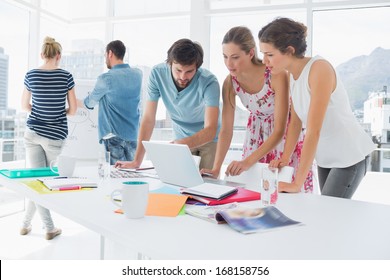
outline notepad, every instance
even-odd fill
[[[204,183],[197,186],[181,190],[181,193],[186,194],[201,196],[217,199],[221,199],[233,194],[237,191],[237,187],[228,186],[212,184],[210,183]]]
[[[233,194],[221,199],[216,199],[204,197],[205,196],[190,195],[190,200],[187,201],[187,203],[191,203],[194,201],[198,201],[204,204],[209,205],[218,205],[231,203],[236,202],[242,202],[255,200],[259,200],[260,198],[260,193],[258,192],[239,187],[238,188],[237,192],[233,193]]]
[[[97,187],[97,182],[93,180],[86,178],[48,178],[46,179],[39,179],[48,189],[53,190],[58,190],[66,188],[74,188],[79,187],[79,189],[82,188],[93,187]]]

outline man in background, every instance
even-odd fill
[[[111,42],[107,45],[105,54],[106,64],[109,71],[99,76],[92,92],[84,100],[84,106],[88,109],[93,109],[97,104],[99,105],[98,118],[98,126],[99,142],[104,144],[106,150],[110,152],[111,157],[110,162],[113,166],[118,160],[122,160],[130,161],[134,159],[134,155],[137,147],[137,140],[140,116],[139,109],[142,80],[142,71],[122,62],[126,51],[125,45],[119,39]]]
[[[201,68],[203,61],[203,49],[199,44],[188,39],[180,39],[173,44],[168,51],[168,56],[166,62],[154,66],[150,75],[148,89],[148,97],[142,118],[138,141],[138,147],[135,156],[134,161],[128,162],[117,162],[116,167],[129,168],[136,168],[141,165],[145,152],[144,148],[141,141],[146,140],[150,140],[155,124],[158,101],[160,96],[172,120],[173,125],[174,139],[172,143],[188,145],[193,154],[201,157],[200,168],[208,168],[213,166],[216,149],[216,144],[218,132],[220,124],[219,119],[219,106],[220,88],[216,77],[208,70]]]

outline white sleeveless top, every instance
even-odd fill
[[[331,96],[325,116],[320,134],[319,142],[315,156],[318,166],[326,168],[344,168],[356,164],[362,160],[376,148],[371,139],[354,117],[345,88],[336,73],[336,87]],[[298,79],[294,80],[292,74],[290,74],[290,87],[293,105],[296,112],[301,121],[306,125],[307,121],[311,96],[311,91],[309,85],[309,72],[314,61],[324,59],[319,56],[315,56],[306,64]]]

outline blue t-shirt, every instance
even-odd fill
[[[148,87],[148,100],[157,102],[160,96],[172,120],[175,139],[181,139],[191,136],[204,128],[205,107],[215,107],[219,108],[220,88],[217,78],[209,71],[203,68],[199,68],[188,86],[179,92],[172,77],[170,64],[162,63],[153,67],[150,75]],[[214,142],[216,142],[220,126],[220,116],[218,122],[218,127]]]
[[[65,70],[61,69],[46,70],[42,69],[34,69],[27,72],[25,76],[24,83],[27,90],[31,92],[32,100],[32,110],[27,121],[27,126],[39,135],[54,140],[62,140],[66,138],[68,133],[68,129],[66,113],[66,102],[68,91],[74,87],[74,82],[72,74]]]
[[[140,114],[139,109],[142,80],[142,72],[140,69],[131,67],[127,64],[117,64],[111,68],[108,72],[100,75],[91,94],[84,99],[84,104],[88,109],[92,109],[99,103],[98,120],[98,129],[100,143],[104,136],[112,134],[126,141],[136,141],[138,134]]]

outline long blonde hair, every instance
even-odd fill
[[[42,46],[42,50],[41,52],[44,58],[51,59],[53,58],[62,52],[62,47],[59,43],[54,40],[56,39],[47,36],[46,38],[45,36],[44,42]]]

